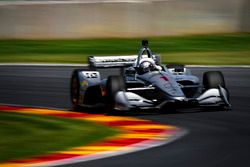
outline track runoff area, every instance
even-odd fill
[[[128,117],[110,116],[98,114],[91,114],[67,111],[51,109],[34,108],[26,107],[22,107],[6,105],[0,105],[0,112],[31,114],[45,116],[61,117],[71,119],[84,120],[90,121],[110,127],[119,130],[118,134],[104,139],[99,142],[92,144],[74,147],[69,149],[60,151],[52,152],[48,154],[31,157],[19,160],[13,160],[1,163],[0,162],[0,167],[4,167],[29,166],[53,166],[69,164],[87,161],[119,155],[147,149],[150,148],[155,147],[174,141],[182,136],[188,132],[184,130],[170,125],[165,125],[146,120],[135,118]]]

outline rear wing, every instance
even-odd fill
[[[88,59],[89,65],[90,67],[99,68],[117,67],[122,67],[135,66],[137,61],[138,55],[128,55],[126,56],[90,56]],[[160,55],[153,55],[153,57],[155,60],[157,65],[160,64]],[[144,58],[144,55],[143,56]]]
[[[126,56],[90,56],[88,59],[90,67],[100,68],[111,67],[121,67],[132,66],[134,65],[136,60],[138,56],[136,55],[130,55]]]

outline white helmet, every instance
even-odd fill
[[[139,67],[140,71],[144,73],[151,71],[153,71],[157,68],[156,67],[154,60],[151,58],[144,58],[140,60]]]

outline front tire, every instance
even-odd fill
[[[126,90],[125,89],[125,84],[123,78],[120,76],[109,76],[107,80],[106,89],[106,97],[105,95],[106,103],[106,113],[109,114],[114,114],[118,112],[116,111],[114,111],[114,109],[116,101],[115,99],[117,92]]]
[[[228,104],[230,97],[230,95],[228,89],[226,87],[225,81],[222,72],[218,71],[207,71],[209,72],[205,72],[203,76],[203,85],[205,90],[211,89],[213,88],[217,88],[221,87],[225,89],[226,91],[226,100]],[[223,105],[219,107],[219,109],[223,109],[224,111],[225,107],[229,107],[227,105]]]
[[[218,86],[220,86],[224,88],[226,88],[224,77],[222,73],[223,72],[217,71],[208,71],[203,74],[203,85],[206,91],[207,90],[213,88],[218,88]]]

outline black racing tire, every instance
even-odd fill
[[[71,100],[72,108],[74,111],[80,111],[81,109],[81,107],[79,105],[79,100],[80,88],[79,77],[78,72],[79,74],[80,70],[74,70],[71,77],[70,86],[70,96]]]
[[[106,87],[106,94],[105,99],[106,107],[105,109],[107,114],[112,114],[118,113],[118,111],[114,111],[115,103],[115,97],[117,92],[120,91],[125,90],[125,84],[123,78],[120,76],[109,76],[107,80]]]
[[[218,88],[219,85],[224,88],[226,88],[224,77],[222,73],[223,72],[217,71],[208,71],[203,74],[203,85],[206,91],[207,90],[213,88]]]
[[[227,88],[226,87],[225,80],[223,75],[221,71],[207,71],[209,72],[205,72],[203,76],[203,85],[205,90],[207,90],[213,88],[218,88],[219,86],[223,87],[226,91],[227,100],[230,102],[230,94]],[[228,110],[228,106],[222,105],[221,106],[215,107],[206,107],[206,110],[211,110],[212,108],[212,110],[216,108],[216,109],[221,110]]]

